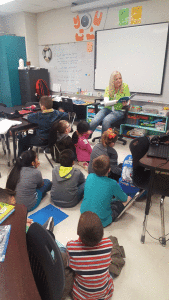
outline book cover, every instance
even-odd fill
[[[6,252],[9,239],[11,227],[11,225],[7,225],[3,226],[0,226],[0,262],[3,262],[5,260],[5,256]]]
[[[15,208],[14,205],[10,205],[6,203],[0,202],[0,225],[13,211],[14,213]]]

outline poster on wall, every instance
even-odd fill
[[[77,14],[74,18],[73,16],[73,21],[75,32],[75,41],[77,42],[86,41],[90,41],[95,39],[95,31],[103,28],[104,20],[103,16],[103,12],[99,11],[95,11],[93,15],[93,12],[89,13],[85,13]]]
[[[123,8],[125,9],[120,9],[119,12],[119,26],[123,26],[128,25],[129,19],[129,8]]]
[[[131,23],[132,25],[141,24],[142,10],[142,6],[136,6],[138,7],[133,7],[131,11]]]

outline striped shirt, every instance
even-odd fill
[[[86,299],[91,300],[103,300],[103,299],[107,300],[111,299],[114,289],[113,282],[112,278],[109,273],[109,266],[111,262],[111,258],[112,242],[107,238],[103,238],[99,244],[93,247],[88,247],[83,244],[80,239],[75,241],[71,241],[67,243],[68,264],[75,272],[75,276],[73,288],[73,300],[82,300]]]

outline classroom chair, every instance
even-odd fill
[[[62,108],[63,108],[65,112],[67,112],[69,117],[69,121],[71,124],[71,132],[73,132],[73,125],[76,117],[76,113],[73,110],[73,102],[71,98],[66,98],[62,97]]]
[[[65,283],[65,274],[63,261],[61,253],[59,248],[53,238],[48,231],[39,224],[35,222],[30,227],[26,235],[26,239],[29,258],[32,271],[38,290],[42,300],[60,300],[63,294]]]
[[[131,141],[130,145],[129,146],[133,159],[133,181],[134,185],[141,189],[148,191],[150,187],[151,173],[151,171],[145,168],[139,164],[139,160],[147,153],[149,146],[149,138],[147,137],[138,137]],[[164,202],[165,196],[169,196],[169,176],[164,174],[156,173],[155,174],[154,179],[152,185],[152,194],[157,194],[161,196],[160,203],[161,228],[161,232],[162,236],[159,240],[162,245],[165,246],[166,244],[165,226],[164,219]],[[145,215],[143,225],[143,230],[141,240],[142,243],[144,243],[147,223],[147,217],[149,213],[149,209],[146,208],[145,213]]]

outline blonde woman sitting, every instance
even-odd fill
[[[109,86],[105,89],[104,99],[104,103],[105,107],[99,111],[91,122],[90,124],[90,128],[93,132],[102,121],[102,132],[106,131],[108,128],[113,127],[120,125],[125,117],[126,111],[126,107],[129,103],[128,104],[126,100],[119,105],[117,104],[118,100],[123,97],[129,97],[130,95],[129,88],[127,84],[123,83],[121,73],[117,71],[116,71],[111,74],[109,82]]]

